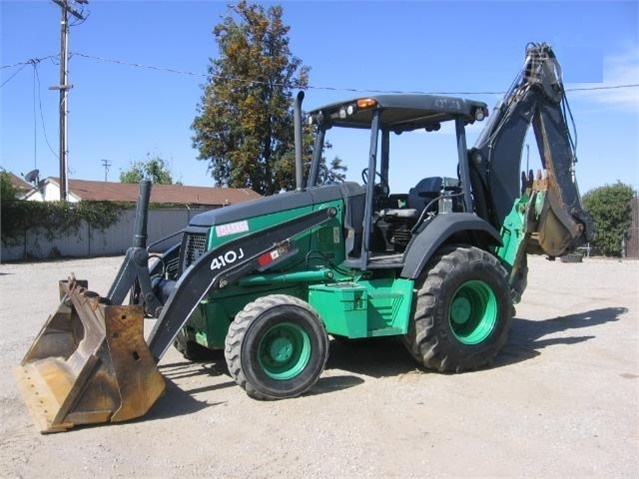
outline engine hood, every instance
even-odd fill
[[[307,190],[287,192],[236,204],[201,213],[192,217],[187,230],[200,230],[214,226],[238,221],[279,212],[323,203],[329,201],[345,198],[359,194],[363,194],[363,188],[356,183],[347,182],[339,184],[330,185],[313,188]]]

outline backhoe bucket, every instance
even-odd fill
[[[26,403],[42,433],[61,432],[78,425],[125,421],[144,415],[164,391],[165,384],[145,341],[143,333],[144,314],[141,306],[116,306],[107,304],[107,300],[86,289],[86,282],[72,280],[60,282],[61,302],[56,312],[49,318],[21,363],[15,370],[15,375]]]
[[[571,252],[592,239],[593,232],[592,219],[583,209],[574,182],[567,178],[563,178],[561,184],[552,172],[549,172],[547,178],[534,180],[533,188],[543,194],[543,201],[539,210],[539,217],[535,229],[534,240],[545,254],[554,257],[559,257]]]

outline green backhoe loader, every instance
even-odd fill
[[[367,96],[320,107],[305,114],[315,133],[313,155],[305,176],[302,158],[302,93],[294,100],[297,190],[198,214],[176,237],[175,245],[151,262],[146,242],[146,223],[150,184],[141,183],[133,243],[109,292],[104,297],[90,291],[86,284],[73,278],[61,283],[61,301],[16,371],[24,396],[44,432],[62,431],[81,424],[122,421],[143,415],[163,392],[164,381],[155,365],[173,344],[186,357],[197,361],[212,350],[223,350],[230,375],[253,398],[267,400],[295,397],[311,389],[324,369],[329,353],[329,337],[356,339],[386,336],[398,337],[422,367],[443,372],[460,372],[489,367],[507,338],[514,307],[526,287],[526,254],[566,255],[592,236],[592,221],[582,208],[574,174],[575,154],[564,112],[565,96],[558,62],[547,44],[532,44],[527,47],[525,66],[491,116],[472,149],[467,147],[466,129],[490,115],[486,103],[447,96],[404,94]],[[327,182],[322,170],[325,143],[334,135],[367,135],[362,182]],[[419,135],[426,141],[439,130],[447,131],[454,163],[453,174],[436,176],[443,162],[424,151],[412,151],[408,160],[405,150],[394,148],[401,135]],[[521,150],[530,124],[534,130],[545,175],[521,172]],[[408,191],[390,192],[391,167],[416,178]],[[142,326],[144,317],[157,318],[146,342]]]

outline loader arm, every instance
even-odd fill
[[[140,188],[133,243],[106,297],[102,297],[88,290],[86,282],[71,279],[61,282],[61,301],[57,311],[49,318],[14,373],[26,403],[43,433],[64,431],[79,425],[125,421],[144,415],[162,394],[165,386],[157,364],[201,300],[217,288],[222,288],[255,270],[264,271],[297,253],[294,241],[295,237],[330,220],[337,214],[335,208],[324,208],[231,241],[204,254],[182,274],[163,306],[152,290],[146,247],[146,211],[150,194],[150,183],[142,182]],[[148,315],[158,314],[158,318],[147,342],[143,339],[144,312]],[[122,305],[126,295],[133,288],[139,288],[141,304]]]
[[[256,270],[263,270],[295,254],[296,250],[291,238],[328,221],[337,214],[334,208],[322,209],[255,233],[241,237],[209,251],[202,256],[183,273],[164,306],[150,335],[148,342],[152,356],[159,361],[202,299],[214,290],[225,286]]]

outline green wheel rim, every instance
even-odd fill
[[[461,343],[471,345],[478,344],[487,339],[497,325],[498,310],[496,297],[491,287],[483,281],[477,280],[472,280],[461,285],[454,295],[449,307],[449,321],[453,334]]]
[[[260,341],[258,348],[258,358],[261,368],[268,377],[277,380],[289,380],[301,373],[308,364],[311,356],[311,342],[308,333],[298,325],[291,323],[281,323],[270,328]]]

